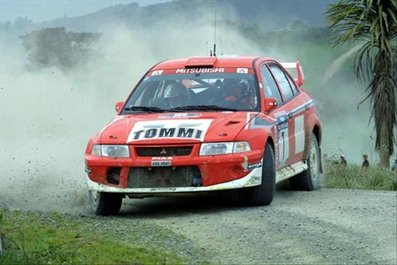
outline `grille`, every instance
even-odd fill
[[[131,168],[129,172],[128,181],[128,188],[148,188],[171,187],[189,187],[193,186],[193,178],[201,178],[199,170],[197,167],[153,167],[151,168]]]
[[[137,153],[138,156],[148,157],[159,156],[183,156],[190,155],[190,154],[192,150],[192,146],[183,146],[179,147],[156,147],[144,148],[140,147],[135,149]]]

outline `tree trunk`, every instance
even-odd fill
[[[390,148],[389,144],[389,140],[390,136],[389,137],[388,127],[385,121],[386,120],[384,120],[381,125],[380,132],[380,145],[378,151],[380,158],[380,166],[387,168],[391,167],[390,166],[390,153],[391,153],[389,149]]]

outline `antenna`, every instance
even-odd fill
[[[222,41],[222,37],[221,30],[219,34],[220,38],[219,36],[220,40],[220,50],[222,56],[223,54],[223,48]]]
[[[213,52],[213,56],[216,56],[216,22],[217,10],[215,9],[214,29],[214,45]]]

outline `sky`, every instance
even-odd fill
[[[50,20],[61,17],[66,16],[70,17],[83,15],[89,13],[95,12],[101,9],[120,4],[128,4],[132,2],[139,3],[141,6],[171,1],[169,0],[0,0],[0,22],[11,21],[18,17],[27,17],[31,19],[35,22],[40,22]]]

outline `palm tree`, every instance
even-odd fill
[[[374,120],[376,134],[375,147],[380,156],[380,163],[382,166],[389,167],[390,156],[394,153],[397,131],[397,122],[396,118],[397,114],[396,102],[397,92],[397,0],[340,0],[338,3],[330,5],[326,13],[330,27],[335,34],[334,43],[335,45],[359,43],[361,46],[357,52],[354,59],[354,72],[359,81],[367,82],[366,95],[360,104],[366,100],[370,100],[371,106],[371,116]]]

